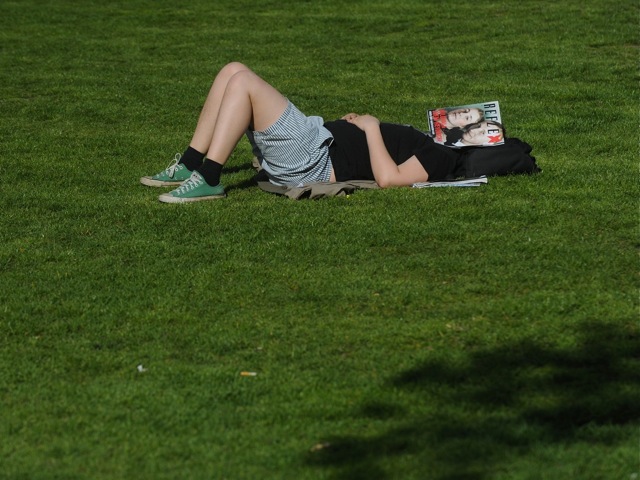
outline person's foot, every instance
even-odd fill
[[[166,186],[176,186],[181,184],[189,178],[192,172],[183,164],[179,162],[181,157],[180,154],[176,154],[172,164],[167,167],[164,171],[152,176],[145,176],[140,178],[140,181],[143,185],[159,187]]]
[[[179,187],[172,191],[159,196],[159,201],[166,203],[180,203],[193,202],[207,200],[212,200],[227,197],[222,185],[213,186],[208,185],[202,176],[195,170],[189,178]]]

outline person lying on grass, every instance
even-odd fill
[[[194,134],[186,151],[165,170],[155,175],[142,177],[141,183],[148,186],[178,186],[175,190],[159,195],[160,202],[177,203],[216,199],[226,196],[220,177],[223,167],[242,136],[247,135],[270,182],[276,185],[299,186],[320,182],[339,182],[353,180],[373,180],[382,188],[411,185],[420,182],[442,180],[454,171],[459,157],[455,150],[435,143],[430,137],[411,126],[383,123],[373,116],[350,113],[338,120],[325,123],[321,117],[304,115],[280,92],[243,64],[235,62],[224,66],[216,76],[200,114]]]

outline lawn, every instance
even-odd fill
[[[373,479],[468,480],[637,479],[640,474],[640,336],[638,318],[638,46],[639,4],[630,0],[462,1],[452,5],[422,0],[368,1],[158,1],[4,0],[0,12],[0,479]],[[255,185],[249,144],[242,140],[223,174],[228,199],[185,205],[162,205],[156,198],[163,190],[140,186],[139,177],[159,172],[188,144],[202,103],[217,69],[232,60],[244,62],[285,93],[302,111],[331,120],[353,110],[426,130],[426,109],[499,99],[507,132],[532,144],[542,174],[493,178],[484,187],[359,191],[347,197],[297,201],[263,192]]]

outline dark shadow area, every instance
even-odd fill
[[[307,454],[307,464],[328,469],[341,479],[384,479],[398,478],[393,471],[385,471],[392,457],[412,455],[416,473],[423,469],[428,479],[489,479],[508,455],[510,459],[524,457],[535,448],[550,446],[567,446],[575,443],[612,445],[628,440],[617,426],[632,425],[640,420],[640,340],[637,329],[601,324],[590,324],[583,327],[574,346],[561,348],[536,341],[521,341],[496,348],[474,349],[461,358],[429,360],[390,379],[386,388],[405,391],[413,403],[405,408],[376,401],[361,406],[355,414],[357,418],[369,418],[389,422],[389,427],[376,437],[335,437],[326,439],[327,447]]]
[[[228,193],[235,190],[240,190],[259,186],[258,185],[258,181],[267,180],[267,177],[265,172],[261,170],[257,171],[255,167],[251,164],[245,164],[243,165],[225,168],[224,173],[236,173],[247,170],[254,170],[255,174],[252,178],[242,181],[225,185],[225,191]]]
[[[230,166],[225,166],[224,169],[224,173],[226,174],[239,173],[248,170],[256,170],[256,168],[250,163],[245,163],[245,164]]]
[[[252,177],[252,179],[245,180],[240,182],[225,185],[225,190],[227,194],[235,190],[242,190],[258,186],[256,179]]]

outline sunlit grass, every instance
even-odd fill
[[[419,1],[235,2],[49,2],[32,0],[0,4],[0,203],[0,478],[23,479],[301,478],[530,479],[552,478],[621,479],[637,474],[638,404],[637,198],[638,6],[633,2],[462,2],[451,8]],[[347,197],[297,202],[265,193],[254,185],[250,148],[243,140],[222,177],[230,196],[223,201],[177,206],[158,203],[158,190],[140,186],[138,178],[164,168],[186,144],[215,71],[230,60],[246,62],[308,113],[332,119],[352,110],[426,129],[425,109],[499,98],[508,132],[530,143],[544,173],[531,177],[495,178],[482,188],[361,191]]]

